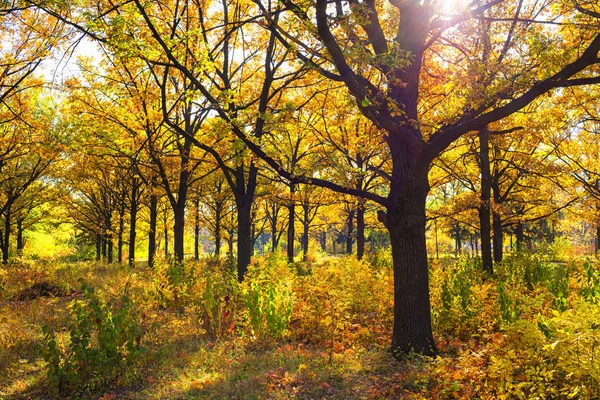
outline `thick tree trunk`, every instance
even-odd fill
[[[290,201],[287,207],[288,209],[288,219],[287,242],[287,253],[288,263],[294,263],[294,249],[295,227],[295,205],[294,200],[295,186],[292,182],[289,187],[290,189]]]
[[[479,218],[481,237],[482,261],[482,268],[486,273],[493,274],[492,254],[490,212],[491,214],[491,181],[489,151],[489,130],[485,128],[479,131],[480,151],[481,189],[479,213]]]
[[[347,220],[346,222],[347,226],[346,247],[346,254],[350,255],[353,251],[354,228],[354,219],[355,211],[353,208],[348,214]]]
[[[237,262],[238,276],[238,281],[242,282],[247,271],[248,265],[250,264],[252,252],[251,243],[252,243],[251,230],[252,225],[251,220],[251,201],[246,201],[245,196],[243,201],[237,202],[237,209],[238,219],[237,223],[238,233],[237,250],[238,258]]]
[[[424,171],[416,171],[407,176],[398,189],[399,193],[391,193],[393,203],[387,209],[387,214],[380,212],[380,218],[387,228],[390,236],[394,269],[394,324],[392,340],[392,351],[396,357],[403,356],[413,351],[426,355],[431,355],[437,353],[432,332],[428,278],[427,252],[425,235],[426,223],[425,209],[426,199],[429,188],[427,176],[428,168],[424,167]]]
[[[595,248],[596,254],[600,249],[600,224],[596,229],[596,235]]]
[[[357,230],[356,234],[357,252],[357,259],[360,260],[363,258],[365,249],[365,218],[364,220],[365,212],[365,201],[363,198],[359,198],[359,203],[356,214],[356,226]]]
[[[493,215],[493,249],[494,261],[499,264],[503,258],[503,235],[502,224],[501,220],[500,215],[494,212]]]
[[[157,230],[158,198],[153,192],[150,196],[150,206],[149,204],[150,212],[149,226],[148,239],[148,266],[153,267],[154,258],[156,253],[156,236]],[[150,190],[154,190],[153,186]]]

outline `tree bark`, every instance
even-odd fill
[[[492,217],[493,221],[493,249],[494,261],[499,264],[503,258],[503,232],[501,218],[498,213],[494,212]]]
[[[396,357],[404,356],[413,351],[426,355],[431,355],[437,352],[432,332],[429,293],[427,255],[425,233],[426,226],[425,205],[429,187],[427,175],[428,167],[418,170],[413,170],[401,182],[392,182],[391,203],[387,208],[387,213],[380,212],[379,216],[390,234],[394,271],[394,324],[391,350]]]
[[[222,216],[222,212],[223,202],[217,201],[215,209],[215,229],[214,233],[215,241],[215,256],[219,257],[221,249],[221,236]]]
[[[309,224],[310,226],[309,205],[304,203],[303,208],[304,215],[302,223],[303,227],[302,242],[303,260],[305,263],[308,259],[309,236]]]
[[[596,254],[600,249],[600,224],[596,229],[596,235],[595,248]]]
[[[23,222],[23,218],[18,218],[17,221],[17,233],[16,237],[17,243],[17,254],[22,257],[24,246],[24,238],[23,233],[24,235]]]
[[[138,203],[137,199],[138,191],[138,185],[137,180],[133,177],[132,184],[132,189],[130,203],[130,210],[129,233],[128,263],[129,266],[133,266],[135,262],[135,255],[136,233],[137,214],[138,208]]]
[[[524,226],[522,223],[518,223],[517,225],[515,234],[516,238],[516,244],[517,250],[518,252],[522,250],[523,248],[524,241],[525,237],[524,232]]]
[[[158,199],[157,194],[151,193],[150,198],[150,202],[149,206],[150,210],[149,229],[148,236],[148,266],[153,268],[154,259],[156,252],[156,242],[158,205]],[[151,190],[153,191],[156,189],[152,185]]]
[[[123,238],[125,227],[125,207],[124,203],[120,205],[119,216],[119,225],[117,237],[117,262],[120,264],[123,260],[123,250],[124,242]]]
[[[200,197],[196,196],[194,202],[194,211],[195,215],[194,228],[194,260],[199,261],[199,255],[200,251],[199,246],[200,225],[199,202],[199,198]]]
[[[96,233],[96,241],[95,245],[96,249],[96,261],[98,262],[101,260],[102,254],[101,255],[102,249],[102,237],[100,233]]]
[[[251,234],[251,202],[245,200],[245,196],[243,201],[237,202],[237,209],[238,219],[237,223],[238,233],[237,249],[238,257],[237,263],[238,275],[238,281],[242,282],[247,271],[248,265],[250,264],[252,251],[251,246],[252,239]]]
[[[295,185],[291,182],[289,186],[290,192],[290,201],[287,207],[288,209],[288,219],[287,242],[287,253],[288,263],[294,263],[294,249],[295,227],[295,205],[294,201]]]
[[[9,258],[10,245],[11,221],[11,216],[12,208],[9,203],[5,210],[4,233],[3,238],[2,261],[4,265],[8,264]]]
[[[491,197],[491,178],[489,152],[489,131],[487,127],[479,130],[480,150],[480,155],[481,189],[479,213],[479,219],[481,236],[482,266],[483,270],[489,274],[493,274],[493,268],[492,257],[490,213]]]
[[[347,224],[346,248],[346,254],[350,255],[353,251],[354,228],[354,221],[355,209],[353,209],[348,213],[348,217],[346,222]]]
[[[356,234],[357,252],[357,259],[360,260],[364,257],[365,245],[365,218],[364,220],[365,212],[365,201],[362,197],[358,199],[359,203],[356,213],[356,226],[357,230]]]

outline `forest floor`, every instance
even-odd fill
[[[290,268],[281,259],[259,259],[251,269],[246,283],[239,285],[225,267],[213,260],[178,267],[165,262],[153,269],[91,263],[25,262],[11,264],[0,271],[0,399],[90,398],[95,399],[427,399],[464,398],[600,398],[600,270],[590,260],[555,264],[541,258],[518,256],[493,278],[484,279],[475,260],[464,259],[433,263],[431,274],[432,310],[439,356],[432,358],[413,357],[397,362],[388,351],[391,328],[391,270],[385,257],[374,257],[362,263],[351,258],[327,259]]]

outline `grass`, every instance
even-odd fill
[[[516,321],[502,322],[494,281],[472,276],[466,284],[463,279],[469,266],[432,267],[433,314],[440,356],[434,359],[413,358],[399,363],[388,352],[391,323],[391,273],[386,267],[360,268],[355,260],[330,260],[313,265],[311,275],[304,277],[288,276],[294,286],[294,308],[286,334],[275,338],[250,325],[241,288],[232,287],[232,296],[236,303],[232,326],[218,332],[208,333],[201,314],[204,277],[217,272],[208,265],[198,264],[195,280],[184,300],[158,301],[153,291],[159,283],[157,270],[91,263],[25,263],[8,266],[3,274],[2,297],[0,301],[0,399],[54,399],[38,347],[43,342],[42,325],[52,326],[61,344],[67,343],[72,301],[83,299],[78,280],[83,277],[103,299],[118,298],[126,289],[136,303],[143,332],[141,343],[147,350],[143,360],[131,370],[130,379],[118,378],[88,390],[76,390],[59,394],[59,398],[128,399],[373,399],[384,398],[428,399],[463,398],[566,398],[573,394],[578,398],[595,398],[600,362],[576,363],[577,357],[600,357],[600,351],[588,350],[600,342],[600,331],[596,337],[592,319],[600,313],[598,304],[588,303],[580,310],[578,273],[575,267],[570,279],[571,288],[566,311],[552,310],[552,293],[540,282],[528,293],[527,282],[512,281],[510,295],[519,306]],[[16,300],[18,293],[38,282],[49,282],[64,288],[63,296]],[[263,268],[272,261],[259,261],[256,268]],[[588,351],[577,347],[579,342],[586,344]],[[457,310],[467,303],[472,310]],[[276,261],[273,268],[288,267]],[[441,296],[443,283],[447,281],[445,295]],[[569,327],[571,337],[562,334]],[[456,297],[473,296],[465,300]]]

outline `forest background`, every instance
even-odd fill
[[[0,394],[15,397],[74,395],[84,397],[105,396],[208,397],[229,393],[229,397],[500,397],[595,398],[599,381],[598,343],[600,280],[596,257],[600,242],[599,92],[600,8],[594,1],[491,0],[487,1],[249,1],[77,1],[1,1],[0,130],[0,290],[3,313]],[[175,357],[191,358],[175,366],[168,363]]]

